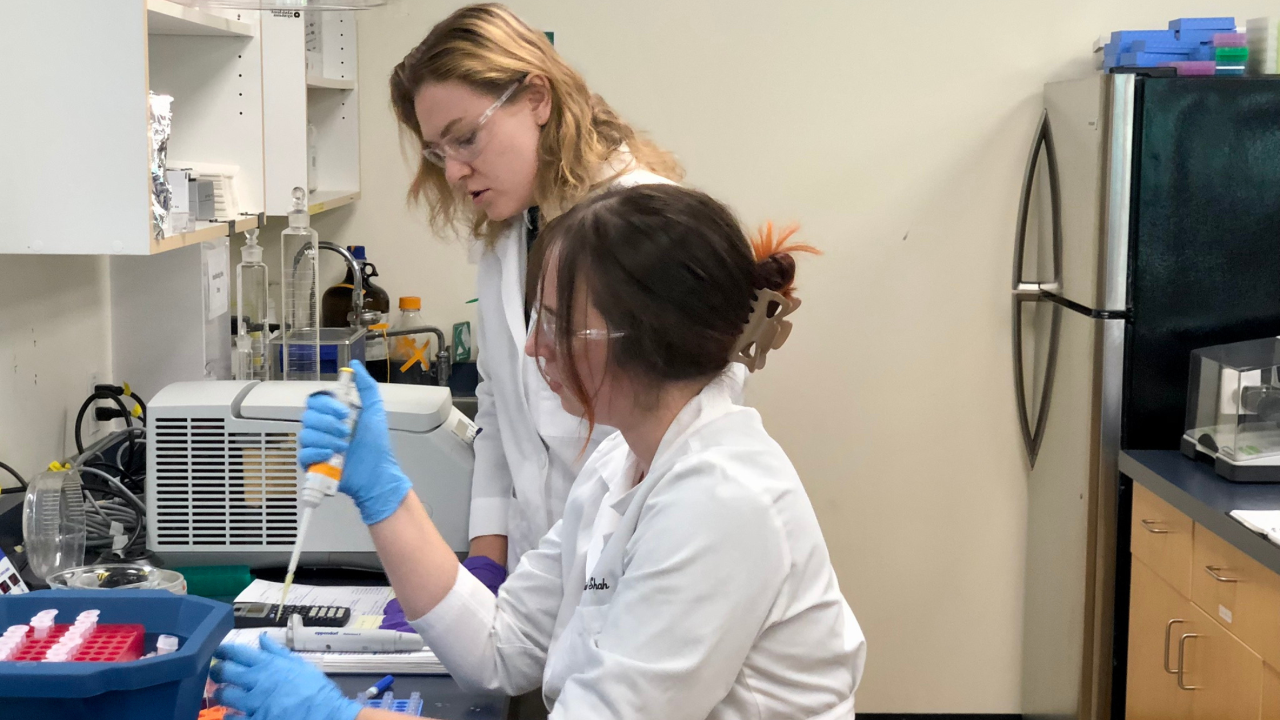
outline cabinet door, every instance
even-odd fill
[[[1132,525],[1130,533],[1131,553],[1145,563],[1184,597],[1191,597],[1190,571],[1192,562],[1193,521],[1141,485],[1135,483],[1133,489]]]
[[[1190,692],[1192,698],[1192,717],[1196,720],[1255,720],[1260,717],[1263,680],[1263,664],[1261,658],[1228,632],[1217,622],[1194,606],[1189,606],[1187,611],[1193,619],[1182,635],[1174,634],[1177,641],[1171,650],[1180,673],[1176,676],[1181,690]]]
[[[1182,635],[1193,631],[1188,628],[1194,621],[1191,604],[1137,557],[1132,561],[1127,681],[1126,716],[1127,720],[1186,720],[1191,717],[1193,691],[1179,690],[1173,670],[1176,666],[1177,644]],[[1186,644],[1194,643],[1197,638],[1190,638]]]
[[[1275,669],[1268,665],[1264,665],[1262,683],[1261,720],[1280,720],[1280,674]]]
[[[1197,606],[1266,660],[1274,664],[1280,664],[1280,577],[1200,525],[1196,525],[1194,531],[1194,567],[1191,584],[1191,598]]]

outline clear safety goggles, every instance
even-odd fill
[[[553,343],[556,336],[557,327],[555,315],[539,308],[537,319],[538,332],[544,337],[549,338]],[[624,337],[627,333],[619,331],[613,331],[606,329],[584,329],[572,333],[572,337],[594,340],[610,339]]]
[[[483,150],[484,141],[482,130],[489,119],[515,92],[523,84],[523,80],[510,86],[480,117],[472,128],[465,132],[455,133],[452,137],[444,139],[438,144],[423,149],[422,153],[425,159],[438,166],[444,168],[448,159],[463,163],[473,163]]]

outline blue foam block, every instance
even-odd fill
[[[1195,61],[1203,61],[1216,60],[1215,48],[1208,45],[1200,45],[1196,50],[1191,53],[1190,60]]]
[[[1127,52],[1181,53],[1190,53],[1201,47],[1200,43],[1161,39],[1157,40],[1136,40],[1132,42]]]
[[[1185,53],[1130,53],[1121,53],[1116,64],[1122,67],[1158,67],[1161,63],[1183,61],[1187,60],[1189,55]]]
[[[1178,33],[1179,42],[1185,42],[1203,44],[1212,44],[1214,35],[1224,33],[1231,33],[1235,30],[1186,30]]]
[[[1169,29],[1176,31],[1200,31],[1235,32],[1236,25],[1234,17],[1206,17],[1202,18],[1183,18],[1175,20],[1169,22]]]
[[[1172,30],[1128,30],[1126,31],[1116,31],[1111,34],[1111,39],[1108,47],[1114,46],[1119,53],[1130,52],[1132,43],[1136,41],[1160,41],[1177,42],[1176,33]]]

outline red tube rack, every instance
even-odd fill
[[[99,624],[84,640],[79,650],[69,660],[73,662],[125,662],[139,659],[142,655],[145,627],[139,624]],[[54,625],[45,639],[34,639],[34,629],[28,630],[26,643],[12,656],[11,661],[42,661],[50,649],[73,625]]]

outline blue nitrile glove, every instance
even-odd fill
[[[238,644],[225,644],[216,649],[215,656],[221,660],[213,666],[209,676],[214,682],[226,684],[215,692],[215,699],[219,704],[243,713],[248,720],[355,720],[363,706],[344,696],[336,684],[313,665],[264,635],[260,639],[261,650]]]
[[[345,462],[338,490],[350,496],[355,502],[366,525],[378,523],[394,513],[413,485],[401,470],[391,449],[386,415],[378,385],[359,361],[352,361],[356,384],[363,406],[353,436],[348,445],[345,421],[348,415],[348,409],[332,395],[319,393],[308,398],[308,408],[302,418],[303,429],[300,436],[299,464],[304,468],[327,460],[336,452],[345,452]]]
[[[507,576],[506,568],[487,556],[478,555],[469,557],[461,564],[497,596],[500,586]]]

